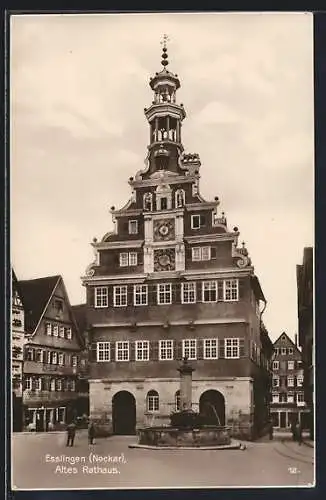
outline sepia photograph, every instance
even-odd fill
[[[314,214],[314,117],[313,14],[305,12],[106,13],[11,13],[9,21],[10,220],[11,304],[8,377],[11,387],[11,490],[103,490],[315,487]]]

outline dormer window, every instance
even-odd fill
[[[147,211],[151,211],[153,210],[152,193],[145,193],[143,197],[143,209]]]
[[[130,234],[138,234],[138,221],[136,220],[130,220],[128,224],[129,235]]]
[[[199,229],[204,226],[205,226],[206,222],[205,217],[206,216],[197,214],[191,216],[191,228],[194,229]]]
[[[180,189],[178,189],[175,193],[175,207],[177,208],[181,208],[184,206],[185,202],[185,195],[184,190]]]

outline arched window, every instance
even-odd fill
[[[185,202],[185,195],[184,190],[180,189],[177,189],[175,193],[175,206],[176,208],[180,208],[184,206]]]
[[[159,395],[157,391],[153,390],[152,390],[147,393],[146,403],[147,409],[148,412],[152,412],[159,411]]]
[[[152,194],[150,193],[145,193],[143,197],[143,209],[145,210],[152,211]]]
[[[180,411],[181,409],[180,394],[180,390],[178,390],[177,392],[176,390],[175,397],[175,411]]]

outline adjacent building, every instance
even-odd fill
[[[81,413],[83,406],[83,400],[87,398],[87,394],[80,394],[78,386],[78,373],[83,342],[78,329],[69,301],[63,280],[61,276],[51,276],[43,278],[17,282],[23,299],[25,311],[25,336],[23,390],[24,426],[38,431],[42,431],[58,427]]]
[[[302,356],[304,371],[304,387],[305,399],[307,406],[310,410],[310,423],[309,425],[311,437],[313,437],[314,431],[313,427],[314,417],[314,337],[313,314],[313,247],[305,247],[303,255],[303,261],[301,265],[297,265],[297,289],[298,311],[299,344],[302,350]]]
[[[14,270],[12,270],[12,282],[11,305],[11,364],[12,398],[12,416],[13,430],[14,432],[21,431],[23,426],[23,404],[22,400],[23,390],[23,375],[24,353],[24,344],[25,340],[24,329],[24,307],[18,281]]]
[[[168,62],[167,50],[164,46],[162,58],[163,69],[149,80],[154,99],[145,112],[149,128],[149,142],[145,168],[129,179],[131,197],[122,208],[110,208],[115,229],[92,243],[97,259],[88,267],[82,280],[87,292],[87,326],[90,354],[90,413],[92,418],[104,421],[114,434],[131,434],[140,426],[169,423],[169,415],[180,408],[178,367],[185,356],[194,368],[192,392],[193,409],[211,412],[219,423],[231,425],[233,434],[251,438],[262,432],[268,420],[270,379],[269,362],[272,348],[266,329],[262,327],[261,315],[266,301],[244,243],[239,245],[239,228],[229,229],[225,214],[219,211],[219,199],[206,201],[200,191],[200,155],[185,153],[182,142],[182,127],[186,114],[184,105],[178,103],[177,92],[180,86],[179,76],[167,70]]]
[[[293,342],[284,331],[274,343],[274,355],[272,365],[273,374],[272,383],[271,406],[271,415],[274,427],[282,429],[290,428],[293,422],[300,423],[305,429],[308,425],[309,415],[309,411],[305,402],[304,393],[304,373],[301,353],[298,347],[297,342]]]

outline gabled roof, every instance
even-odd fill
[[[301,351],[300,350],[293,340],[284,332],[282,332],[280,336],[275,340],[274,345],[275,346],[280,342],[282,337],[285,336],[288,343],[292,344],[292,345],[301,355]]]
[[[75,305],[71,306],[75,320],[78,326],[79,331],[81,335],[82,336],[84,332],[85,332],[87,327],[86,310],[86,304],[78,304],[80,305]]]
[[[59,280],[63,280],[60,275],[59,275],[30,280],[23,280],[18,282],[21,293],[25,311],[25,325],[27,333],[33,333],[39,322],[52,295],[54,290],[57,285]]]

